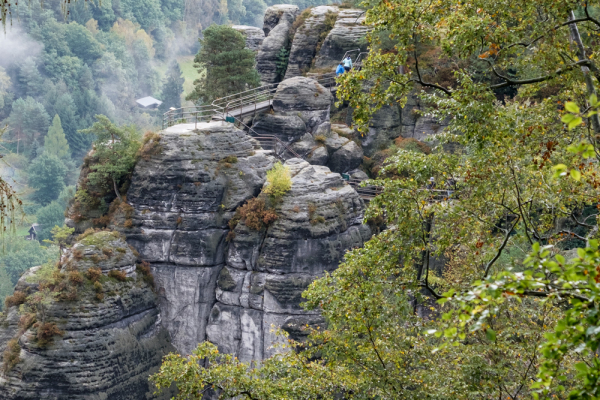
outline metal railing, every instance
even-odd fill
[[[294,158],[298,158],[305,159],[292,149],[284,142],[280,140],[277,136],[260,134],[246,124],[240,119],[230,114],[226,114],[234,119],[234,123],[250,134],[253,139],[257,140],[263,149],[272,151],[277,158],[284,162],[289,159]]]
[[[363,181],[355,179],[350,179],[345,181],[356,190],[355,191],[365,200],[369,200],[373,198],[384,191],[384,187],[374,186],[371,185],[362,187],[360,186]]]
[[[351,54],[357,52],[361,53],[361,49],[359,47],[358,49],[350,50],[345,53],[342,59],[342,63],[345,58],[346,58]]]
[[[363,52],[359,53],[354,63],[357,66],[361,66],[362,61],[368,54],[368,52]]]
[[[266,108],[270,107],[273,97],[278,86],[278,83],[274,83],[247,90],[242,92],[236,93],[213,101],[212,106],[220,110],[222,114],[222,118],[225,119],[225,115],[230,111],[239,109],[238,115],[242,117],[245,108],[247,112],[254,112],[258,111],[257,106],[260,104],[265,103]]]
[[[197,128],[197,122],[203,122],[212,120],[215,113],[215,107],[211,105],[207,105],[205,106],[198,106],[184,107],[167,111],[163,116],[163,124],[162,122],[163,129],[179,124],[194,123]]]
[[[356,190],[363,199],[369,200],[380,194],[384,191],[384,187],[369,185],[361,186],[362,181],[355,179],[350,179],[345,181]],[[430,189],[425,188],[417,190],[421,192],[428,192],[429,196],[430,202],[439,202],[457,199],[459,192],[455,189]]]

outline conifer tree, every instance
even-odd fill
[[[62,127],[60,118],[57,113],[54,118],[52,123],[45,138],[44,147],[44,151],[50,154],[57,156],[59,159],[66,160],[70,159],[70,150],[69,145]]]
[[[182,73],[179,65],[177,61],[174,61],[170,66],[167,77],[162,89],[162,100],[163,102],[160,107],[161,111],[166,112],[170,107],[181,108],[181,95],[183,92],[183,84],[185,80],[182,76]]]
[[[220,25],[213,25],[203,31],[203,38],[199,39],[202,48],[195,57],[195,66],[202,76],[194,82],[196,89],[185,98],[199,103],[208,103],[218,98],[242,91],[249,87],[256,87],[260,81],[258,73],[254,68],[255,58],[254,52],[245,48],[245,40],[242,34],[228,26]]]

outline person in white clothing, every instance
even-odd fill
[[[344,60],[344,68],[346,72],[347,72],[351,70],[353,65],[352,66],[352,61],[350,57],[351,56],[347,56]]]

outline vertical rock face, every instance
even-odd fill
[[[194,131],[194,124],[188,129],[176,126],[161,133],[162,152],[148,160],[142,160],[136,165],[128,195],[128,200],[133,209],[129,228],[120,228],[127,236],[128,240],[139,252],[141,258],[151,263],[158,290],[163,324],[169,331],[174,344],[181,353],[188,353],[206,338],[205,331],[209,313],[214,303],[217,278],[225,262],[226,237],[228,230],[228,222],[237,207],[258,194],[264,182],[266,171],[272,167],[272,159],[255,150],[253,141],[241,131],[224,122],[198,124],[199,130]]]
[[[427,138],[427,137],[441,132],[447,124],[443,122],[437,121],[433,118],[421,115],[420,112],[426,108],[423,103],[422,105],[417,93],[413,92],[408,95],[408,99],[406,104],[402,111],[402,136],[406,138],[413,138],[422,141]]]
[[[297,29],[295,33],[290,52],[288,66],[285,76],[286,79],[301,75],[311,67],[312,62],[316,55],[320,44],[321,34],[328,29],[328,23],[332,22],[327,19],[335,18],[339,10],[337,7],[329,6],[320,6],[310,9],[310,16]]]
[[[370,122],[368,130],[364,136],[361,136],[361,144],[366,156],[371,156],[378,151],[389,147],[393,142],[393,140],[402,135],[403,126],[402,125],[402,111],[396,104],[384,106],[374,114]]]
[[[261,29],[253,26],[239,25],[235,25],[231,27],[237,31],[241,33],[245,36],[246,42],[246,48],[257,52],[260,48],[264,40],[265,36],[264,31]]]
[[[279,59],[281,49],[285,49],[289,48],[290,32],[294,21],[299,13],[299,7],[291,5],[278,5],[267,8],[265,15],[265,21],[263,30],[266,36],[258,53],[256,59],[256,66],[257,70],[261,76],[262,85],[278,82],[281,78],[280,74],[277,68],[277,62]]]
[[[51,289],[58,297],[44,306],[43,315],[38,308],[36,325],[27,324],[28,313],[20,315],[17,306],[10,307],[0,321],[0,351],[8,354],[11,348],[14,355],[18,355],[19,361],[11,367],[0,361],[0,399],[98,399],[133,400],[153,398],[148,376],[157,371],[163,355],[175,349],[170,345],[168,334],[161,326],[157,300],[150,281],[134,267],[136,258],[131,249],[118,233],[103,231],[83,238],[64,256],[60,274],[63,283]],[[54,266],[33,268],[20,279],[16,291],[30,295],[39,290],[38,280],[40,275],[51,276]],[[58,332],[44,344],[40,338],[41,322],[54,327]],[[85,275],[89,267],[99,268],[96,287]],[[71,281],[73,274],[80,277],[81,283]],[[122,273],[118,279],[109,277],[114,272]],[[13,337],[17,342],[8,342]]]
[[[292,175],[292,187],[276,207],[278,219],[266,229],[259,231],[253,230],[241,222],[234,228],[235,237],[230,243],[225,266],[220,272],[217,282],[217,302],[212,309],[207,329],[207,339],[218,345],[221,350],[235,355],[244,361],[259,360],[270,356],[279,350],[274,345],[278,340],[272,329],[281,327],[297,337],[302,335],[302,327],[308,324],[317,324],[322,321],[318,314],[308,313],[301,308],[301,294],[313,280],[324,272],[336,269],[346,250],[360,246],[370,237],[370,231],[362,222],[364,204],[353,189],[344,183],[339,174],[331,173],[329,168],[311,165],[299,159],[293,159],[286,162]]]
[[[363,52],[367,51],[367,42],[365,36],[369,32],[369,27],[363,25],[365,17],[364,10],[350,9],[340,9],[334,26],[325,39],[315,60],[315,67],[320,68],[326,68],[330,67],[334,69],[336,65],[340,62],[347,51],[359,49]],[[359,52],[358,51],[351,54],[353,60],[357,57]]]

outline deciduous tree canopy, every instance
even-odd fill
[[[366,23],[374,27],[369,37],[371,50],[361,69],[341,76],[337,99],[350,101],[357,126],[366,132],[371,116],[380,106],[397,102],[404,106],[408,93],[415,92],[428,107],[425,114],[447,124],[430,155],[400,149],[386,164],[375,183],[386,190],[370,203],[366,218],[383,220],[386,227],[362,248],[349,252],[339,269],[314,282],[304,295],[308,309],[317,309],[326,317],[327,327],[312,331],[305,343],[292,343],[296,351],[276,356],[250,368],[231,357],[220,358],[213,346],[204,343],[191,358],[169,357],[153,380],[162,388],[176,382],[184,398],[199,398],[209,384],[222,390],[223,396],[244,396],[250,399],[354,398],[359,399],[499,399],[551,398],[591,399],[600,397],[600,363],[597,356],[600,340],[597,225],[600,178],[597,116],[587,112],[597,107],[598,69],[595,64],[598,48],[599,10],[582,1],[549,0],[477,1],[366,0]],[[430,176],[449,190],[438,195],[424,189]],[[197,360],[208,358],[208,368],[199,368]]]

